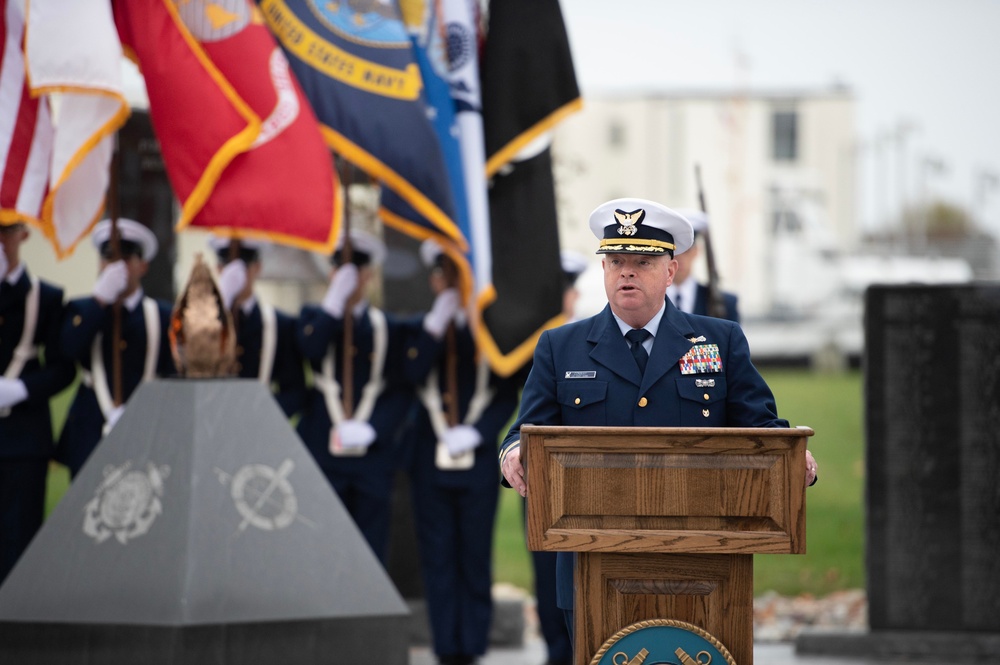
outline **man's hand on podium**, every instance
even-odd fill
[[[501,470],[504,477],[512,488],[516,490],[522,497],[526,497],[526,481],[522,464],[520,458],[520,445],[516,444],[510,447],[503,457],[501,464]]]
[[[806,486],[811,486],[818,480],[818,467],[817,463],[809,450],[806,450],[805,456],[806,458]]]

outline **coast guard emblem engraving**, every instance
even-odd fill
[[[169,475],[169,466],[158,467],[148,462],[146,471],[130,470],[130,461],[118,467],[109,466],[104,473],[104,479],[97,489],[94,498],[85,505],[83,532],[100,543],[113,536],[122,544],[147,533],[156,518],[163,510],[160,499],[164,490],[163,480]]]

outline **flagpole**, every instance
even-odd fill
[[[120,157],[119,136],[116,131],[110,169],[109,188],[109,213],[111,221],[109,263],[121,259],[121,252],[120,233],[118,225],[119,209],[119,195],[118,191],[119,183]],[[115,301],[112,306],[112,384],[113,402],[116,407],[122,405],[123,400],[122,360],[121,353],[122,331],[122,294]]]
[[[238,344],[239,328],[239,320],[237,314],[239,309],[238,300],[239,294],[235,294],[230,309],[230,313],[233,326],[233,334]],[[238,259],[241,251],[241,244],[238,237],[231,237],[228,250],[227,264]],[[235,374],[238,375],[241,369],[239,357],[237,358],[235,370]]]
[[[353,310],[354,299],[353,294],[348,297],[343,320],[342,377],[342,399],[345,418],[351,419],[353,415],[354,398],[353,393]],[[350,239],[351,217],[350,197],[349,193],[354,174],[354,166],[350,161],[344,160],[344,174],[341,179],[344,184],[344,192],[343,241],[341,252],[340,266],[345,266],[352,261],[353,249]]]
[[[445,373],[447,404],[446,417],[449,427],[456,427],[459,423],[459,400],[457,368],[458,364],[457,336],[454,320],[448,323],[446,331],[445,366]],[[445,259],[442,263],[446,285],[450,288],[458,288],[458,275],[457,268],[451,259],[445,255]]]
[[[726,307],[719,284],[719,278],[710,236],[710,230],[707,225],[703,232],[708,272],[708,304],[707,311],[709,315],[718,318],[726,318]],[[708,214],[699,164],[695,164],[695,175],[700,207],[707,220]]]

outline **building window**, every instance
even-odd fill
[[[798,120],[797,113],[793,110],[773,111],[772,119],[773,157],[775,161],[796,161],[798,156]]]

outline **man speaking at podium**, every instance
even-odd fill
[[[683,313],[664,297],[679,265],[674,257],[693,245],[693,225],[682,215],[657,203],[640,199],[616,199],[603,204],[591,213],[589,226],[599,240],[608,306],[596,316],[544,332],[536,347],[532,368],[524,387],[519,415],[500,448],[499,456],[503,482],[525,496],[527,488],[519,451],[521,424],[581,426],[691,427],[789,427],[788,422],[778,417],[772,392],[751,362],[748,343],[739,325],[730,321]],[[557,604],[566,614],[568,625],[572,631],[573,585],[573,554],[560,552],[557,561]],[[806,452],[806,484],[815,482],[817,465],[810,452]]]

